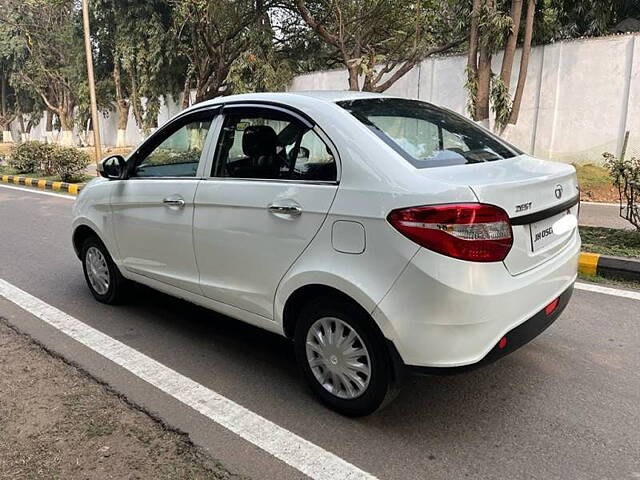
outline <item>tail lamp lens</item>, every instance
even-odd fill
[[[391,225],[408,238],[425,248],[455,258],[478,262],[495,262],[504,260],[513,245],[513,236],[508,214],[497,206],[476,203],[415,207],[395,210],[390,213],[387,218]]]

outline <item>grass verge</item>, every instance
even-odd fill
[[[630,257],[640,258],[640,232],[606,228],[581,226],[580,233],[582,240],[582,250],[585,252],[607,255]]]
[[[619,202],[619,197],[618,190],[614,185],[608,171],[603,167],[591,164],[572,164],[576,169],[579,184],[581,191],[581,200],[585,201],[602,202]]]
[[[578,278],[583,281],[591,282],[592,283],[603,284],[603,286],[617,286],[625,288],[640,290],[640,282],[623,279],[606,278],[601,276],[595,275],[588,275],[579,273]]]

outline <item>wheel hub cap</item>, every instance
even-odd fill
[[[99,249],[95,247],[90,247],[87,251],[85,258],[86,269],[89,282],[94,290],[100,295],[106,294],[109,288],[110,282],[110,276],[108,266],[105,257]]]
[[[364,343],[358,334],[346,323],[339,319],[331,317],[327,317],[317,320],[309,329],[306,340],[306,353],[308,363],[317,381],[330,393],[344,399],[353,399],[362,395],[366,390],[369,384],[371,375],[371,363],[369,354]]]

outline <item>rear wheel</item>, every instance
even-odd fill
[[[390,363],[384,340],[368,315],[358,307],[345,300],[333,297],[322,297],[311,302],[303,308],[298,319],[295,335],[295,347],[297,360],[312,390],[323,403],[343,415],[352,416],[368,415],[381,408],[390,397],[393,389]]]
[[[87,284],[95,299],[103,303],[112,304],[118,303],[123,298],[125,280],[120,273],[103,243],[96,236],[90,236],[84,242],[82,246],[81,255],[84,273]]]

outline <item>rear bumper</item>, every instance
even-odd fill
[[[420,367],[450,368],[476,364],[497,354],[491,352],[502,337],[536,316],[553,300],[561,296],[567,301],[577,274],[580,240],[577,232],[566,247],[552,259],[531,270],[516,276],[511,276],[502,263],[477,263],[454,260],[424,249],[419,251],[372,313],[383,334],[393,345],[402,364]],[[565,302],[557,311],[564,309]]]
[[[439,367],[407,366],[413,373],[429,375],[448,375],[462,373],[475,369],[494,362],[499,359],[513,352],[534,339],[550,326],[561,314],[568,304],[574,289],[573,284],[560,295],[558,305],[551,314],[547,314],[544,308],[527,320],[504,335],[507,343],[501,348],[498,343],[490,350],[488,354],[479,361],[475,363],[462,366],[452,367]]]

